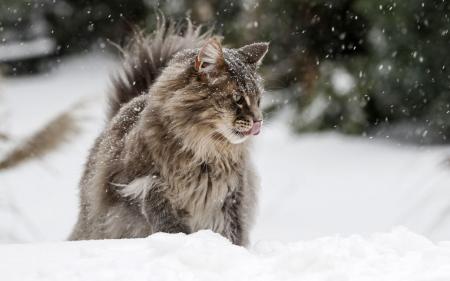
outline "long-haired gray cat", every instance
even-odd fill
[[[268,48],[268,43],[255,43],[236,49],[223,48],[220,42],[208,32],[201,34],[200,30],[189,25],[181,36],[177,27],[163,24],[150,36],[138,36],[126,47],[123,74],[115,79],[108,123],[91,150],[80,185],[81,204],[78,220],[70,240],[145,237],[156,232],[189,233],[204,229],[210,229],[223,235],[238,245],[247,245],[255,208],[258,185],[249,157],[249,138],[259,133],[262,122],[260,101],[263,90],[257,69]]]

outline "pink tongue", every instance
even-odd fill
[[[255,121],[253,124],[253,126],[250,131],[250,134],[254,135],[258,135],[260,132],[261,127],[262,125],[262,121]]]

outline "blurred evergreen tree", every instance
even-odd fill
[[[334,66],[328,62],[346,61],[353,57],[367,53],[367,43],[364,39],[367,35],[369,28],[368,22],[354,7],[355,0],[341,0],[337,1],[323,0],[304,0],[276,1],[264,0],[254,2],[249,8],[252,18],[257,25],[256,32],[252,32],[250,40],[266,40],[271,42],[267,72],[270,80],[268,84],[272,87],[288,89],[283,91],[284,95],[274,99],[271,110],[282,107],[287,104],[295,109],[296,114],[291,121],[294,127],[300,131],[333,128],[339,128],[343,131],[354,133],[359,132],[366,126],[365,115],[359,104],[365,102],[359,94],[348,94],[334,91],[329,79],[340,74],[345,75],[345,68],[339,65],[339,71],[334,73]]]
[[[262,39],[272,41],[268,71],[272,79],[271,84],[283,89],[284,94],[273,107],[282,107],[286,104],[297,111],[291,122],[300,131],[334,129],[349,133],[362,133],[380,125],[400,124],[404,121],[416,124],[411,128],[415,132],[407,137],[423,142],[449,141],[450,133],[450,76],[448,70],[450,59],[449,37],[450,21],[450,3],[445,0],[434,0],[426,2],[419,0],[402,1],[388,0],[342,0],[338,1],[316,0],[302,0],[280,1],[263,0],[259,1],[249,1],[251,18],[258,24],[257,32],[249,32],[246,38]]]
[[[125,1],[119,0],[25,0],[3,0],[0,5],[0,37],[3,45],[16,45],[17,57],[8,57],[2,61],[11,67],[6,69],[6,73],[19,74],[24,73],[31,74],[40,70],[42,65],[52,61],[56,57],[63,55],[88,51],[95,43],[101,48],[107,47],[106,40],[120,43],[134,27],[145,20],[148,14],[148,7],[143,0],[129,0]],[[46,52],[36,53],[25,47],[22,55],[20,52],[21,46],[36,46],[30,43],[40,39],[51,40],[53,47]],[[33,56],[28,55],[33,52]]]
[[[103,41],[107,39],[119,43],[125,38],[135,26],[143,23],[149,12],[148,8],[143,0],[129,0],[125,1],[121,0],[65,0],[63,1],[53,1],[46,10],[45,17],[52,29],[51,31],[54,35],[58,44],[58,49],[59,53],[76,52],[87,50],[93,43]]]
[[[299,131],[335,128],[346,133],[362,133],[384,124],[398,124],[404,121],[415,124],[410,130],[415,131],[407,137],[422,142],[447,142],[450,136],[450,76],[448,70],[450,59],[449,39],[450,17],[450,4],[446,0],[420,1],[371,0],[313,1],[292,0],[288,1],[267,1],[258,1],[254,13],[260,27],[259,32],[252,33],[272,42],[270,73],[280,87],[289,87],[277,105],[288,104],[297,110],[291,122]]]
[[[227,38],[225,43],[238,44],[242,37],[242,26],[239,20],[241,17],[245,17],[245,12],[243,8],[243,1],[239,0],[159,0],[150,0],[146,3],[152,7],[154,11],[160,10],[168,18],[176,21],[180,21],[188,16],[192,22],[197,25],[201,24],[208,28],[209,27],[214,27],[214,32]],[[147,27],[149,30],[153,30],[156,24],[154,17],[155,13],[150,13],[148,19]]]
[[[450,3],[445,0],[435,0],[429,1],[413,0],[405,1],[383,0],[376,1],[366,0],[358,0],[355,7],[362,15],[370,21],[371,28],[367,38],[370,48],[368,55],[359,60],[351,61],[347,63],[349,69],[356,79],[358,86],[356,90],[361,91],[370,98],[366,110],[369,122],[373,126],[381,122],[397,122],[405,121],[417,123],[415,138],[421,141],[427,141],[425,137],[429,133],[437,134],[439,139],[430,140],[444,142],[450,138],[450,74],[448,69],[450,65],[450,38],[449,34],[450,24]]]

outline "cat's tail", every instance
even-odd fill
[[[113,88],[112,93],[109,98],[109,107],[108,118],[110,119],[118,112],[121,107],[132,99],[147,92],[168,62],[176,53],[184,49],[190,49],[200,47],[211,35],[211,29],[201,33],[201,27],[194,27],[189,19],[184,27],[178,24],[168,23],[163,16],[158,18],[158,24],[156,29],[151,35],[145,35],[141,32],[137,32],[133,38],[123,50],[123,68],[122,73],[113,79]]]

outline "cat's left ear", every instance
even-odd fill
[[[224,63],[223,53],[221,44],[218,38],[213,37],[208,40],[199,51],[199,52],[196,58],[194,67],[198,72],[205,73],[209,73],[217,71]]]
[[[238,49],[238,50],[245,58],[247,63],[249,64],[253,64],[257,65],[261,64],[262,60],[267,53],[268,51],[269,43],[267,42],[262,42],[258,43],[255,43],[247,45]]]

